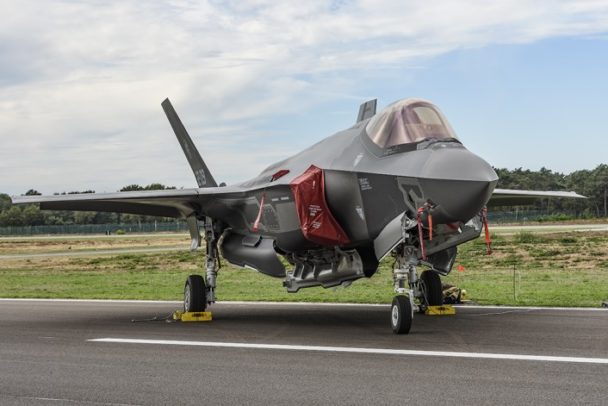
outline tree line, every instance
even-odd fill
[[[555,172],[544,167],[537,171],[520,168],[513,169],[495,168],[500,178],[496,187],[511,189],[536,190],[561,190],[574,191],[589,198],[587,199],[540,199],[529,209],[542,211],[548,215],[567,213],[579,217],[608,217],[608,165],[602,164],[591,170],[581,170],[566,174]],[[12,205],[9,196],[5,194],[0,194],[0,227],[13,226],[92,224],[132,224],[159,221],[174,221],[174,219],[126,214],[95,212],[49,211],[41,211],[37,205],[28,205],[18,206]],[[146,186],[142,186],[135,184],[123,187],[120,191],[154,190],[175,189],[158,183],[154,183]],[[24,195],[35,195],[40,194],[36,190],[30,189]],[[86,191],[61,193],[62,194],[85,193],[95,193],[91,189]]]

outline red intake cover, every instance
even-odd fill
[[[347,244],[350,242],[349,238],[335,219],[331,213],[325,199],[325,190],[323,170],[313,165],[311,165],[304,173],[293,180],[290,184],[295,201],[297,211],[300,222],[300,226],[305,237],[309,240],[322,245],[333,246],[338,246]]]

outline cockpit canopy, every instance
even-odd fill
[[[374,116],[366,126],[366,132],[369,138],[378,146],[383,149],[405,144],[416,143],[426,139],[457,139],[455,133],[442,113],[432,104],[426,101],[418,99],[407,99],[393,103]]]

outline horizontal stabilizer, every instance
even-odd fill
[[[200,188],[211,187],[216,187],[217,184],[206,165],[188,133],[168,98],[161,103],[161,104],[177,138],[194,173],[197,183]]]
[[[376,114],[377,99],[373,99],[361,104],[358,115],[357,119],[357,123],[363,121],[372,117]]]

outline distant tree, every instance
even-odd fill
[[[574,190],[588,197],[586,204],[588,212],[599,217],[601,216],[608,217],[608,165],[602,164],[591,170],[586,170],[576,171],[568,175],[568,185]]]
[[[95,215],[95,224],[110,224],[117,223],[115,224],[121,223],[121,218],[122,214],[120,213],[102,212],[97,212]]]
[[[119,192],[133,191],[137,191],[144,190],[144,187],[141,186],[136,184],[132,184],[132,185],[125,186],[119,190],[121,191]]]
[[[44,210],[42,212],[44,220],[44,225],[58,225],[73,224],[73,212],[59,211],[54,210],[52,211]]]
[[[9,195],[0,193],[0,212],[4,211],[11,207],[11,200],[9,196]]]
[[[37,192],[39,191],[33,189],[29,189],[25,194],[26,196],[37,195],[41,195],[41,193]]]
[[[44,224],[44,217],[40,209],[37,205],[26,205],[22,210],[21,217],[22,221],[22,225],[27,226],[33,226],[40,225]]]
[[[158,183],[153,183],[146,186],[141,186],[137,184],[127,185],[120,189],[120,192],[131,191],[153,190],[157,190],[176,189],[176,187],[172,186],[166,186],[162,184]]]
[[[96,216],[96,212],[83,211],[79,211],[74,213],[74,223],[77,224],[95,224]]]
[[[0,213],[0,226],[20,226],[24,225],[23,222],[22,210],[16,206],[11,206],[10,208]]]
[[[44,220],[44,224],[47,225],[63,225],[70,224],[74,223],[72,221],[66,222],[65,218],[62,215],[63,212],[57,211],[43,211]]]
[[[148,190],[158,190],[177,189],[174,187],[169,187],[159,183],[154,183],[149,185],[148,185],[143,189]]]

